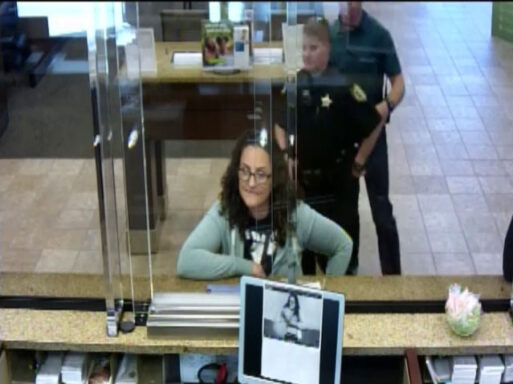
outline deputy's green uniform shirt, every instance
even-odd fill
[[[380,117],[374,106],[367,101],[364,93],[357,91],[357,86],[344,84],[342,77],[336,69],[330,68],[317,76],[303,70],[299,71],[297,75],[297,143],[298,171],[317,169],[324,170],[333,169],[336,159],[340,157],[343,150],[356,151],[355,147],[374,130],[380,121]],[[278,123],[282,128],[286,128],[286,104],[287,94],[282,94],[281,109],[278,115]]]
[[[357,83],[364,89],[370,102],[375,104],[383,100],[384,73],[388,77],[392,77],[401,73],[401,67],[391,35],[380,23],[366,12],[362,10],[362,17],[360,25],[352,31],[345,31],[338,18],[330,27],[331,45],[330,64],[339,70],[344,79],[344,83]]]

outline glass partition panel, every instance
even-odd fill
[[[93,139],[93,114],[89,78],[87,34],[91,29],[94,18],[92,3],[68,3],[0,2],[1,52],[0,121],[0,247],[1,295],[104,297],[99,210]]]
[[[158,241],[152,243],[153,280],[155,291],[167,291],[177,289],[175,275],[217,278],[239,275],[242,267],[247,273],[248,265],[216,268],[211,264],[194,263],[186,256],[178,263],[180,251],[188,237],[192,241],[214,235],[208,232],[197,235],[204,226],[197,227],[209,211],[217,213],[222,202],[222,179],[225,174],[237,177],[238,165],[229,171],[230,158],[237,139],[247,131],[251,131],[254,139],[263,139],[269,155],[274,156],[271,145],[272,103],[274,95],[279,95],[284,83],[281,43],[273,43],[270,18],[271,2],[194,2],[190,4],[179,2],[143,2],[139,6],[140,27],[153,30],[155,41],[156,72],[143,74],[144,128],[149,142],[157,148],[155,174],[150,175],[155,181],[153,193],[157,196],[154,210],[158,212],[155,224]],[[241,234],[234,232],[227,232],[227,238]],[[273,175],[269,174],[268,182],[272,183]]]

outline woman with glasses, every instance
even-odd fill
[[[298,254],[292,255],[286,254],[289,247],[285,247],[288,225],[287,208],[295,204],[295,194],[289,180],[287,166],[282,152],[275,142],[271,142],[267,130],[247,130],[238,140],[233,150],[231,160],[221,182],[222,189],[219,200],[215,202],[184,243],[178,257],[177,268],[178,275],[188,278],[199,279],[219,279],[233,276],[250,275],[261,277],[272,275],[287,275],[291,256],[295,265],[296,274],[301,275],[301,262]],[[328,257],[327,273],[334,275],[345,275],[352,249],[352,240],[341,227],[313,210],[307,205],[298,201],[293,217],[297,223],[296,232],[298,246],[302,249],[309,249]]]

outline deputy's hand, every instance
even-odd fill
[[[366,163],[366,159],[360,156],[360,152],[359,154],[358,152],[353,162],[352,169],[351,169],[353,177],[358,178],[364,176],[366,172],[366,166],[365,168]]]
[[[387,121],[390,111],[389,111],[387,103],[384,100],[374,106],[380,115],[382,119],[382,123]]]
[[[253,263],[252,268],[252,276],[261,278],[265,278],[266,276],[266,275],[261,265],[256,263]]]

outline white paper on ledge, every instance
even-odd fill
[[[254,64],[281,64],[283,60],[283,48],[254,48]]]
[[[201,52],[174,52],[172,61],[175,66],[186,67],[195,67],[202,66],[202,56]]]

